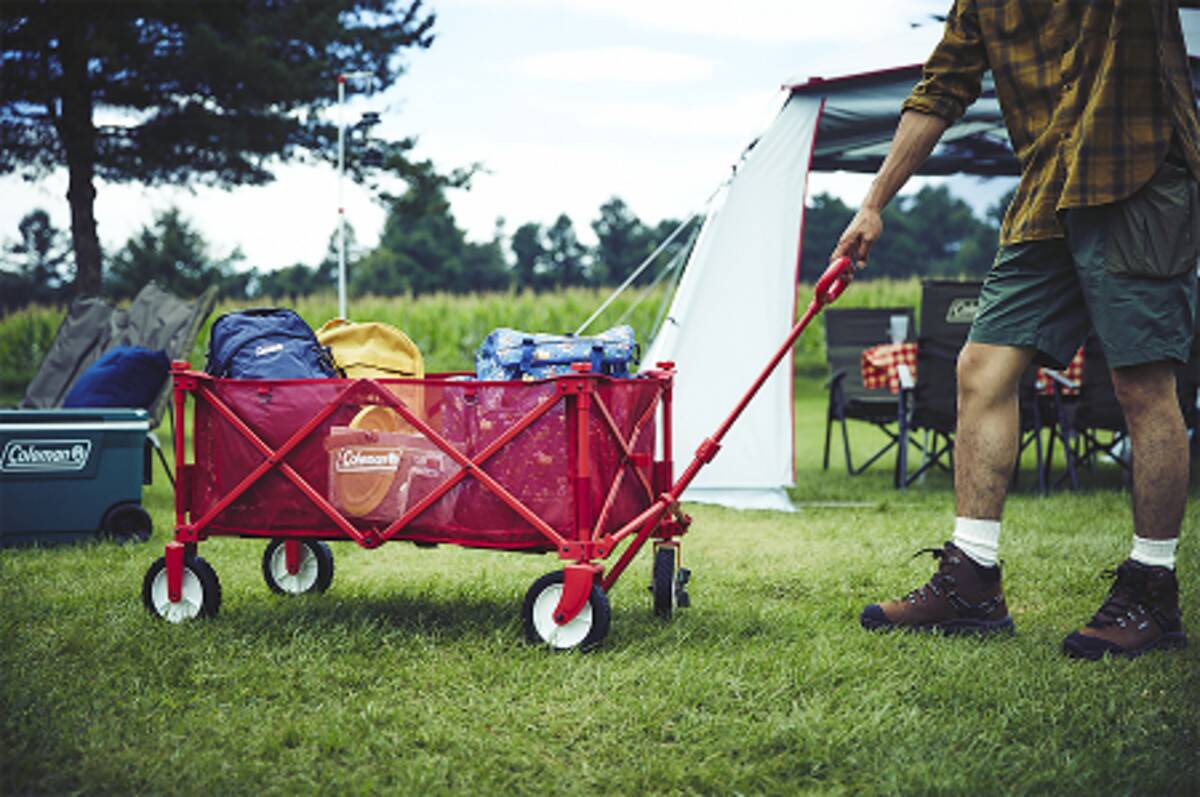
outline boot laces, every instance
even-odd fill
[[[924,548],[917,551],[912,558],[914,559],[925,554],[931,554],[936,560],[940,560],[938,569],[926,584],[908,593],[903,599],[911,603],[923,602],[932,597],[953,596],[956,581],[949,571],[957,562],[950,559],[948,550],[944,548]]]
[[[1113,580],[1107,598],[1094,615],[1088,625],[1094,628],[1102,628],[1114,625],[1124,628],[1132,624],[1142,626],[1148,613],[1143,601],[1144,597],[1142,587],[1135,575],[1119,567],[1102,571],[1101,576]]]

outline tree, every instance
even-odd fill
[[[628,207],[622,199],[615,196],[599,207],[599,216],[590,223],[598,242],[594,250],[592,279],[595,283],[612,284],[622,283],[645,259],[652,251],[657,242],[643,223]],[[649,268],[644,276],[653,278]]]
[[[463,292],[495,290],[507,287],[509,276],[498,239],[481,245],[467,241],[463,230],[458,227],[445,194],[447,188],[464,188],[470,175],[460,173],[449,176],[437,174],[431,164],[425,163],[408,174],[408,191],[393,199],[378,246],[350,268],[352,289],[359,295],[370,293],[389,295],[408,293],[416,295],[437,291]]]
[[[497,219],[492,239],[486,243],[480,244],[467,242],[461,255],[462,267],[460,283],[471,291],[496,291],[508,288],[511,283],[511,275],[507,267],[503,254],[504,224],[503,219]]]
[[[261,296],[275,301],[286,298],[294,302],[296,298],[308,295],[316,291],[317,271],[302,263],[297,263],[290,266],[256,274],[255,289],[255,296]]]
[[[518,286],[538,290],[544,287],[541,271],[542,271],[546,256],[542,227],[530,221],[517,228],[510,241],[510,247],[514,255],[513,276]]]
[[[550,281],[557,287],[573,287],[587,284],[587,270],[586,249],[578,241],[572,221],[566,214],[560,214],[556,220],[545,232],[546,248],[546,262]]]
[[[965,201],[952,195],[945,185],[922,187],[917,193],[892,204],[884,212],[885,233],[872,250],[871,260],[881,263],[887,276],[902,277],[918,275],[975,275],[986,272],[996,245],[996,230],[978,219]],[[972,244],[963,252],[964,244],[968,241]]]
[[[27,213],[18,224],[19,239],[6,244],[4,252],[5,268],[3,278],[4,308],[15,308],[31,302],[58,302],[64,297],[72,276],[68,243],[63,232],[54,225],[46,211],[40,208]]]
[[[988,271],[997,243],[996,209],[990,210],[985,221],[976,217],[967,203],[951,194],[946,186],[924,186],[916,194],[898,198],[883,211],[884,234],[871,250],[869,267],[862,277],[959,276],[980,276]],[[855,212],[840,200],[827,194],[817,194],[806,211],[801,270],[802,277],[814,281],[827,266],[829,254]]]
[[[94,215],[95,179],[152,184],[201,182],[226,187],[271,181],[273,160],[290,160],[311,152],[330,156],[337,131],[315,112],[333,101],[335,78],[350,71],[368,71],[382,90],[394,82],[404,69],[397,55],[403,48],[430,46],[434,16],[422,14],[422,1],[389,0],[225,0],[221,2],[8,0],[0,5],[0,33],[4,51],[0,66],[0,173],[19,171],[30,178],[66,166],[78,293],[97,294],[101,285],[101,256]],[[390,156],[404,155],[412,141],[401,141],[390,149]],[[96,124],[100,109],[111,122]]]
[[[195,297],[211,285],[218,285],[222,296],[244,296],[250,275],[236,272],[233,264],[242,259],[242,253],[236,249],[225,258],[213,258],[209,253],[208,243],[177,208],[171,208],[156,215],[152,222],[133,235],[115,256],[107,280],[108,292],[119,298],[132,297],[148,282],[153,280],[164,288],[184,297]]]
[[[823,272],[828,265],[828,259],[842,233],[855,214],[841,199],[824,192],[814,196],[805,211],[801,252],[800,279],[815,281]],[[891,230],[885,230],[885,234],[891,234]]]

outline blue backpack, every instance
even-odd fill
[[[212,324],[206,370],[212,376],[244,379],[330,378],[338,375],[328,352],[318,341],[313,331],[294,311],[286,309],[262,308],[233,312],[222,315]]]

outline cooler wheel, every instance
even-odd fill
[[[139,503],[120,503],[109,508],[101,520],[100,529],[102,537],[120,544],[131,542],[145,542],[150,538],[152,531],[152,519]]]

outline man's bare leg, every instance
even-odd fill
[[[1173,368],[1170,361],[1113,369],[1113,384],[1125,415],[1131,443],[1133,480],[1132,495],[1134,533],[1132,555],[1115,570],[1115,580],[1104,603],[1087,624],[1063,640],[1066,654],[1096,660],[1107,654],[1133,657],[1151,650],[1185,646],[1186,640],[1178,599],[1178,584],[1174,570],[1176,546],[1186,504],[1189,467],[1187,437],[1176,393]]]
[[[1018,450],[1019,432],[1018,384],[1022,374],[1032,361],[1035,351],[1030,348],[968,342],[960,354],[957,368],[958,390],[958,417],[954,451],[955,471],[956,513],[958,517],[999,521]]]
[[[1132,468],[1133,472],[1132,496],[1134,531],[1137,536],[1158,541],[1178,538],[1186,504],[1189,467],[1187,434],[1176,393],[1173,365],[1169,362],[1158,362],[1144,365],[1114,369],[1112,375],[1117,397],[1125,413],[1133,456]]]
[[[1017,386],[1034,353],[1031,349],[968,342],[958,357],[958,419],[955,443],[955,480],[957,516],[952,542],[935,552],[940,565],[930,582],[899,599],[866,606],[859,621],[867,629],[899,628],[939,630],[947,634],[988,634],[1013,630],[1000,582],[1000,569],[995,566],[999,535],[999,521],[1018,446],[1019,422]]]

